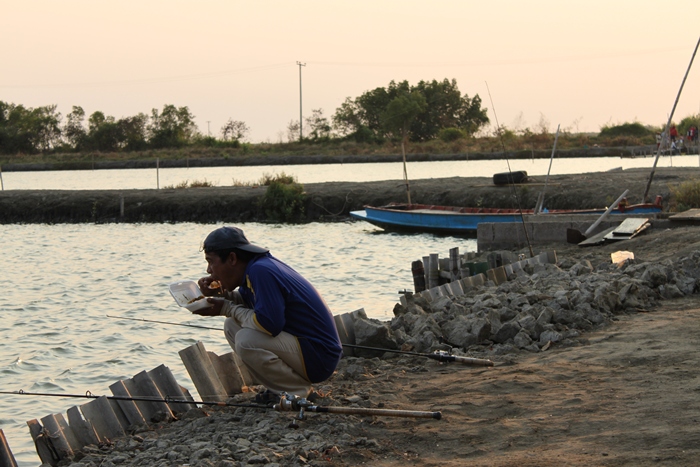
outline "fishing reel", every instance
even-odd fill
[[[308,407],[316,407],[308,400],[299,396],[286,393],[282,393],[281,398],[279,403],[274,405],[273,409],[280,412],[293,411],[299,411],[290,424],[289,427],[294,428],[299,428],[297,421],[306,420],[305,412]]]

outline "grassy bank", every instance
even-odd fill
[[[33,154],[0,155],[0,164],[4,170],[28,170],[29,165],[35,165],[59,169],[63,166],[70,168],[96,168],[100,165],[115,167],[134,167],[147,163],[151,165],[158,161],[166,166],[170,164],[181,165],[188,164],[197,165],[203,161],[218,161],[217,165],[283,165],[301,163],[357,162],[392,160],[401,155],[401,148],[398,142],[386,141],[380,144],[372,143],[361,143],[345,140],[331,140],[323,142],[262,143],[258,144],[241,143],[235,146],[207,146],[195,144],[184,148],[136,151],[102,152],[49,152]],[[435,140],[407,144],[407,156],[414,160],[455,157],[477,159],[504,158],[536,158],[549,157],[554,143],[554,135],[548,133],[517,135],[507,132],[500,138],[493,137],[463,138],[452,141]],[[596,134],[578,133],[562,133],[557,141],[557,149],[574,157],[634,155],[644,151],[651,152],[656,145],[652,137],[637,137],[627,136],[605,137]]]

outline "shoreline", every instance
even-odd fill
[[[259,203],[266,191],[266,187],[245,187],[210,187],[175,189],[113,190],[9,190],[0,192],[0,224],[25,223],[85,223],[196,222],[207,223],[230,222],[270,222]],[[491,177],[452,177],[448,178],[415,180],[410,184],[412,201],[419,204],[457,206],[479,206],[501,208],[533,207],[543,186],[538,177],[529,177],[528,182],[514,186],[495,186]],[[648,181],[648,169],[629,169],[616,171],[550,176],[545,205],[549,209],[581,209],[605,207],[614,201],[625,188],[629,190],[628,198],[631,203],[640,203]],[[303,185],[306,195],[302,222],[349,221],[349,211],[362,210],[365,205],[378,206],[404,201],[406,196],[403,181],[398,179],[374,182],[332,182]],[[672,188],[682,183],[700,178],[700,168],[657,168],[648,196],[652,200],[658,195],[663,197],[664,212],[673,207]]]
[[[0,164],[0,172],[50,171],[73,170],[96,170],[150,168],[160,167],[166,168],[209,167],[242,166],[341,164],[395,162],[402,162],[402,154],[338,155],[242,155],[218,157],[186,158],[160,158],[157,154],[145,158],[126,160],[99,160],[99,152],[97,160],[94,155],[88,160],[52,161],[29,163],[12,163]],[[534,149],[501,152],[440,154],[418,153],[405,154],[408,162],[480,160],[493,160],[510,159],[514,160],[531,159],[543,159],[551,157],[551,149]],[[647,155],[654,156],[655,146],[601,147],[588,147],[572,149],[558,149],[555,157],[576,158],[599,157],[643,157]]]

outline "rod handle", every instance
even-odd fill
[[[392,416],[395,417],[420,418],[429,418],[437,420],[440,420],[442,416],[441,412],[419,411],[384,409],[348,407],[332,407],[310,406],[305,409],[309,411],[323,413],[358,415]]]
[[[490,367],[494,366],[494,362],[490,360],[485,359],[481,359],[469,357],[459,356],[453,356],[455,360],[454,361],[464,364],[476,366],[483,366]]]

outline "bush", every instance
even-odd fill
[[[644,126],[641,123],[636,122],[632,123],[625,123],[620,125],[610,126],[605,126],[601,128],[600,137],[611,138],[623,136],[642,137],[653,134],[652,130]]]
[[[203,180],[195,180],[191,182],[187,180],[181,182],[176,185],[170,185],[162,187],[165,189],[181,189],[192,188],[211,187],[215,186],[214,183],[208,181],[205,179]]]
[[[293,222],[301,220],[304,214],[305,198],[304,190],[302,185],[296,182],[296,178],[292,176],[288,176],[283,173],[272,178],[268,178],[265,183],[268,187],[265,194],[260,201],[260,206],[263,210],[268,220],[276,222]]]
[[[438,138],[444,142],[452,142],[467,137],[464,131],[458,128],[445,128],[439,131]]]
[[[675,187],[670,187],[676,205],[674,210],[680,212],[690,209],[696,208],[700,208],[700,181],[687,181]]]

